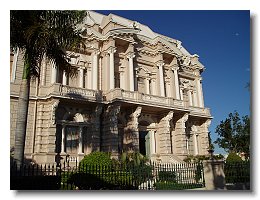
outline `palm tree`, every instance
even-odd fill
[[[14,159],[19,167],[22,163],[23,165],[26,130],[29,98],[31,77],[39,77],[40,72],[40,68],[43,58],[45,58],[55,66],[69,73],[72,69],[69,62],[69,58],[66,53],[66,50],[72,50],[79,46],[81,41],[80,32],[77,28],[77,24],[81,22],[85,15],[85,11],[36,11],[38,10],[30,11],[13,11],[10,12],[11,50],[15,51],[19,48],[23,53],[24,66],[18,103],[18,110],[15,136]]]

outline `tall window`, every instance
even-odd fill
[[[74,126],[67,126],[66,129],[66,153],[78,153],[79,139],[79,128]]]

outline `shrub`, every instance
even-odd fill
[[[227,156],[226,162],[242,162],[243,160],[239,157],[241,156],[239,156],[235,153],[229,153],[228,158]]]
[[[103,152],[93,152],[88,155],[87,155],[80,161],[80,165],[86,166],[87,165],[94,165],[107,166],[111,166],[112,164],[112,159],[110,157],[109,153]]]

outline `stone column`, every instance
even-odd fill
[[[168,81],[165,82],[166,88],[166,96],[169,97],[173,97],[172,92],[172,90],[169,79]]]
[[[189,104],[191,106],[193,106],[192,97],[191,90],[188,90]]]
[[[155,150],[155,135],[153,134],[155,134],[154,130],[152,130],[149,132],[150,136],[150,142],[151,150],[151,154],[155,154],[156,153]]]
[[[150,79],[149,78],[145,78],[145,84],[146,90],[146,94],[150,94],[150,82],[149,84]]]
[[[174,95],[176,95],[176,99],[180,99],[180,89],[179,85],[178,70],[180,68],[176,67],[174,67],[172,68],[174,75],[175,90],[176,94]]]
[[[162,61],[158,61],[160,62],[157,62],[157,66],[159,67],[159,76],[160,90],[160,95],[164,97],[165,95],[164,80],[163,67],[164,63]]]
[[[185,99],[183,97],[183,89],[180,89],[180,100],[181,100]]]
[[[80,88],[84,88],[84,70],[81,66],[79,69],[79,86]]]
[[[95,50],[92,54],[92,74],[93,72],[92,77],[92,88],[93,90],[97,90],[98,88],[98,56],[100,52],[97,50]]]
[[[172,120],[174,111],[170,111],[165,117],[160,120],[159,125],[160,145],[159,143],[160,153],[163,154],[167,154],[171,153],[171,149],[170,132],[170,121]]]
[[[125,90],[126,89],[125,82],[125,75],[124,77],[125,72],[124,71],[120,71],[120,88]]]
[[[114,68],[114,54],[116,51],[115,47],[110,47],[109,51],[108,49],[109,56],[110,54],[109,58],[110,56],[109,65],[110,66],[109,69],[110,67],[109,74],[109,88],[110,90],[115,88],[115,82],[114,77],[115,79]]]
[[[156,92],[156,82],[155,78],[152,78],[151,81],[151,89],[152,95],[157,95]]]
[[[192,134],[194,145],[193,143],[194,147],[194,155],[198,155],[199,154],[198,143],[198,139],[197,141],[198,137],[197,139],[198,135],[198,130],[196,126],[197,125],[192,125],[191,128],[191,136]]]
[[[78,150],[78,154],[83,154],[83,127],[81,126],[79,126],[79,143]]]
[[[51,66],[52,64],[52,66],[51,70],[52,68],[51,73],[51,84],[52,84],[56,83],[57,79],[57,68],[52,62]]]
[[[127,55],[127,57],[129,60],[129,85],[130,91],[134,91],[134,72],[133,59],[135,56],[133,52],[129,52]]]
[[[91,65],[89,64],[87,68],[87,87],[88,89],[92,89],[92,63]]]
[[[197,77],[195,81],[196,81],[197,96],[198,102],[198,106],[200,107],[204,107],[203,99],[202,94],[201,82],[201,78]]]
[[[61,153],[64,154],[65,152],[66,138],[66,137],[65,133],[66,135],[65,130],[66,126],[64,125],[62,125],[62,132],[61,147]]]
[[[197,95],[195,91],[193,91],[193,95],[194,105],[196,108],[198,106],[197,97]]]
[[[67,85],[67,76],[65,70],[63,72],[62,83],[63,85]]]

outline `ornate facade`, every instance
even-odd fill
[[[180,41],[155,33],[147,26],[112,14],[105,16],[95,12],[89,11],[81,27],[83,31],[82,36],[86,45],[76,52],[68,52],[72,64],[78,71],[77,76],[72,77],[50,64],[47,60],[42,62],[40,79],[32,80],[31,85],[25,152],[27,158],[39,163],[53,163],[66,158],[72,162],[81,159],[87,154],[94,151],[102,151],[111,152],[113,157],[118,157],[121,152],[138,151],[153,160],[164,162],[179,162],[188,155],[204,155],[208,153],[208,127],[212,118],[209,109],[204,107],[201,72],[206,68],[199,62],[198,55],[191,55],[182,45]],[[17,112],[17,105],[19,94],[19,86],[22,76],[23,62],[22,51],[11,56],[11,147],[14,147],[14,140]]]

